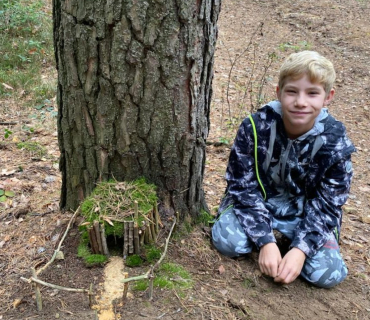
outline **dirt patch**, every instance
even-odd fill
[[[211,125],[204,185],[209,208],[215,212],[225,187],[224,175],[231,143],[241,119],[257,107],[260,99],[267,101],[274,98],[278,68],[285,57],[296,50],[308,49],[317,50],[333,61],[337,71],[336,96],[329,110],[337,119],[343,121],[358,151],[353,157],[355,176],[349,200],[345,207],[342,232],[341,249],[349,269],[348,279],[332,290],[318,289],[299,279],[289,286],[277,285],[258,271],[256,252],[244,260],[232,260],[219,255],[212,247],[206,233],[199,229],[178,240],[171,240],[167,260],[184,266],[193,275],[194,288],[184,291],[154,289],[154,300],[148,301],[146,292],[129,291],[133,298],[122,304],[118,297],[112,304],[113,319],[350,319],[370,319],[370,252],[369,248],[370,214],[370,154],[369,150],[370,90],[370,48],[369,1],[361,0],[308,2],[283,0],[277,1],[227,0],[222,3],[215,66],[214,93],[211,111]],[[88,298],[85,294],[63,292],[43,287],[44,308],[42,312],[37,312],[33,288],[19,279],[30,276],[30,267],[40,267],[50,259],[71,216],[58,211],[60,180],[57,163],[58,154],[55,119],[50,118],[39,122],[29,123],[28,114],[13,101],[1,101],[1,120],[14,121],[19,124],[9,127],[14,132],[11,143],[1,144],[1,169],[0,184],[7,186],[17,194],[0,211],[0,319],[93,319],[97,316],[90,310]],[[70,232],[62,248],[66,259],[55,262],[41,277],[42,280],[68,287],[88,288],[91,282],[99,296],[103,290],[103,268],[86,268],[76,254],[79,235],[76,225]],[[46,148],[46,152],[42,157],[16,147],[16,142],[29,140],[31,133],[20,129],[26,123],[38,129],[30,137]],[[147,269],[129,269],[130,276],[143,274]]]

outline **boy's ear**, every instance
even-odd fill
[[[276,94],[279,101],[280,99],[280,94],[281,94],[279,86],[276,86]]]
[[[329,104],[330,104],[330,103],[332,100],[334,96],[335,92],[336,91],[332,88],[329,93],[326,97],[324,103],[325,106]]]

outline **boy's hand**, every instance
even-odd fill
[[[282,260],[281,254],[279,249],[276,244],[277,243],[267,243],[267,244],[263,246],[260,250],[259,259],[259,266],[262,273],[272,277],[275,278],[278,274],[278,268]]]
[[[304,264],[306,256],[304,252],[297,248],[292,248],[284,257],[278,267],[277,275],[274,279],[275,282],[280,282],[286,284],[293,282],[300,274]]]

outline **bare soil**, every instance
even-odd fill
[[[370,31],[369,16],[370,2],[366,0],[323,0],[318,2],[282,0],[223,0],[219,25],[219,39],[216,52],[214,86],[206,170],[204,183],[209,210],[214,214],[225,187],[224,175],[231,143],[241,119],[258,106],[258,93],[265,102],[274,98],[278,69],[284,58],[296,50],[310,49],[318,51],[333,61],[337,71],[336,94],[334,101],[329,108],[332,114],[346,125],[349,135],[357,147],[357,152],[353,157],[355,175],[350,197],[344,209],[341,249],[349,269],[349,275],[343,283],[330,290],[316,288],[299,279],[289,286],[278,285],[258,271],[257,252],[245,260],[234,260],[222,256],[213,249],[206,231],[198,227],[188,235],[170,242],[166,260],[183,265],[193,275],[194,288],[184,291],[154,289],[154,300],[148,301],[146,292],[129,291],[129,295],[124,303],[118,298],[113,303],[114,319],[370,319],[370,251],[369,247],[370,213],[370,154],[369,150],[370,116]],[[14,132],[9,139],[1,137],[0,152],[0,188],[12,189],[16,195],[0,206],[0,319],[48,319],[98,319],[96,312],[89,307],[87,294],[66,292],[45,287],[41,288],[44,305],[43,311],[37,312],[33,287],[20,279],[30,277],[30,267],[40,268],[50,259],[65,230],[72,213],[59,213],[58,204],[61,180],[58,168],[58,151],[55,119],[51,116],[30,120],[29,115],[38,111],[23,108],[19,101],[3,100],[0,104],[0,122],[17,122],[7,128]],[[57,260],[40,276],[42,280],[67,287],[88,288],[92,283],[95,293],[102,295],[104,268],[86,268],[76,254],[79,236],[76,222],[63,244],[64,260]],[[46,147],[46,153],[42,155],[17,148],[15,143],[31,139]],[[144,273],[147,267],[126,270],[131,276]],[[21,127],[25,125],[36,128],[33,134]]]

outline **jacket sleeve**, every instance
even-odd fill
[[[233,146],[230,153],[229,161],[226,173],[227,187],[227,197],[231,197],[234,207],[234,211],[246,235],[255,243],[258,248],[270,242],[276,242],[272,228],[272,220],[269,212],[265,206],[265,202],[261,193],[255,172],[254,145],[252,125],[248,117],[241,125],[239,129]]]
[[[312,198],[308,199],[304,207],[305,217],[297,226],[291,247],[296,247],[303,251],[309,257],[314,256],[317,252],[327,241],[336,228],[340,228],[342,217],[342,207],[345,203],[348,197],[353,173],[352,169],[351,156],[349,155],[329,168],[319,183]]]

